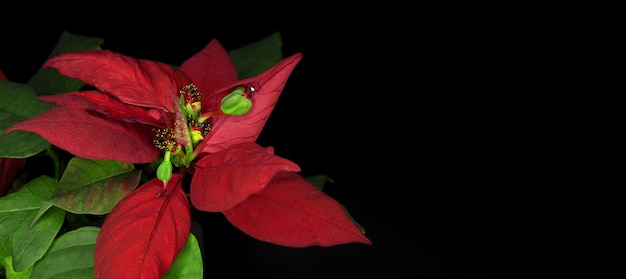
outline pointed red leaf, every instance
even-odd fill
[[[18,158],[0,158],[0,197],[4,196],[7,190],[11,185],[17,174],[24,166],[26,162],[26,159]]]
[[[7,78],[3,71],[1,69],[0,71],[0,79],[7,79]]]
[[[106,50],[85,50],[76,52],[65,53],[54,57],[45,62],[43,67],[49,67],[56,68],[62,75],[80,80],[87,84],[95,86],[100,91],[113,95],[124,103],[138,106],[163,109],[171,113],[178,102],[178,92],[181,87],[190,83],[190,79],[183,73],[174,69],[170,66],[156,61],[137,59]]]
[[[153,133],[148,125],[134,124],[107,119],[80,109],[73,109],[61,106],[57,106],[48,111],[14,125],[6,131],[21,130],[37,133],[54,145],[66,150],[77,156],[90,159],[116,160],[128,163],[147,163],[156,160],[161,154],[160,150],[153,145]]]
[[[128,122],[137,122],[160,127],[165,127],[165,121],[163,115],[163,111],[155,109],[145,109],[141,107],[124,104],[111,95],[106,94],[96,91],[81,91],[62,94],[41,96],[37,99],[44,101],[77,109],[82,109],[92,111],[101,114],[105,117]]]
[[[162,189],[162,182],[156,179],[151,180],[120,201],[106,218],[95,244],[95,252],[94,271],[97,278],[162,278],[184,246],[190,232],[191,224],[190,210],[188,200],[180,185],[182,181],[178,175],[174,175],[169,182],[170,191],[158,196]]]
[[[235,83],[238,79],[236,68],[228,53],[217,40],[212,39],[208,45],[199,52],[184,62],[179,69],[190,77],[193,82],[200,90],[203,95],[203,107],[210,107],[216,109],[224,95],[218,95],[216,90],[228,85]]]
[[[219,116],[215,118],[212,130],[205,140],[206,142],[202,152],[214,153],[236,144],[248,142],[255,142],[274,108],[289,76],[302,57],[301,53],[297,53],[283,60],[273,67],[266,71],[254,77],[240,81],[229,88],[222,89],[222,96],[224,96],[237,85],[242,85],[246,86],[251,85],[258,91],[251,96],[253,104],[251,110],[246,114],[239,116]]]
[[[227,219],[235,226],[247,234],[259,240],[288,247],[330,246],[349,243],[360,243],[371,245],[371,241],[363,234],[337,201],[328,196],[296,173],[282,172],[275,176],[270,185],[224,213]]]
[[[267,185],[278,172],[285,171],[300,171],[299,166],[291,161],[274,155],[271,148],[265,149],[255,143],[246,143],[233,146],[224,151],[208,155],[195,164],[195,170],[190,189],[191,203],[199,210],[210,212],[219,212],[227,210],[244,200],[250,195],[260,191]]]

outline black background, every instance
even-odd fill
[[[622,160],[613,144],[622,126],[615,124],[619,110],[615,97],[623,94],[623,89],[613,87],[624,64],[616,62],[623,49],[618,43],[623,34],[623,5],[618,1],[426,1],[407,6],[374,3],[350,7],[317,4],[200,7],[183,3],[134,8],[100,3],[101,8],[51,10],[43,16],[1,19],[0,67],[11,81],[26,82],[43,62],[63,31],[105,39],[104,48],[135,57],[180,64],[216,37],[229,51],[279,31],[284,42],[284,57],[302,51],[303,58],[290,77],[278,103],[258,142],[275,148],[275,153],[301,164],[303,175],[328,174],[336,181],[325,188],[327,193],[345,205],[364,228],[374,245],[349,244],[332,247],[298,249],[279,247],[252,239],[231,226],[219,215],[196,213],[203,222],[206,278],[223,275],[289,278],[541,277],[613,278],[625,277],[622,179],[613,179]]]

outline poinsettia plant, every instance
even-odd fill
[[[2,73],[0,84],[0,251],[1,272],[8,278],[181,278],[203,278],[203,263],[197,238],[191,230],[191,210],[220,213],[234,226],[252,238],[282,246],[300,248],[315,246],[325,247],[350,243],[372,244],[362,228],[339,202],[323,192],[323,185],[332,179],[324,174],[303,178],[298,164],[276,154],[273,147],[258,145],[257,140],[293,70],[302,58],[301,52],[282,58],[280,33],[276,33],[238,49],[228,51],[214,38],[204,48],[178,66],[156,61],[135,58],[100,47],[105,40],[63,32],[55,48],[39,70],[26,84],[14,83]]]

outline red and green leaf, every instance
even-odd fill
[[[162,193],[162,182],[156,178],[139,187],[119,203],[106,218],[96,241],[95,252],[94,270],[97,278],[162,278],[166,273],[184,246],[189,236],[191,225],[190,210],[188,200],[181,186],[182,181],[179,175],[174,175],[170,181],[170,192]]]
[[[330,246],[351,243],[360,243],[371,245],[371,241],[362,233],[360,229],[347,214],[342,205],[296,173],[288,172],[281,172],[276,175],[269,185],[259,192],[250,196],[243,202],[223,213],[232,224],[247,234],[259,240],[288,247]]]
[[[75,157],[70,160],[63,175],[60,180],[51,199],[45,201],[65,210],[77,214],[88,214],[101,215],[109,213],[117,203],[134,190],[137,186],[141,177],[141,171],[135,171],[133,165],[116,161],[91,160]]]

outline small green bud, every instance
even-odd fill
[[[171,179],[172,175],[173,168],[172,164],[170,160],[171,156],[171,151],[167,150],[169,151],[165,151],[164,158],[164,159],[161,163],[157,169],[157,178],[165,183],[166,183]]]
[[[221,102],[220,108],[224,114],[231,115],[242,115],[246,113],[251,109],[252,105],[252,101],[244,95],[244,87],[238,86],[229,94],[224,97]]]
[[[158,179],[164,182],[168,182],[171,179],[172,175],[173,168],[172,163],[168,161],[168,162],[163,161],[159,166],[157,169],[157,175]]]

